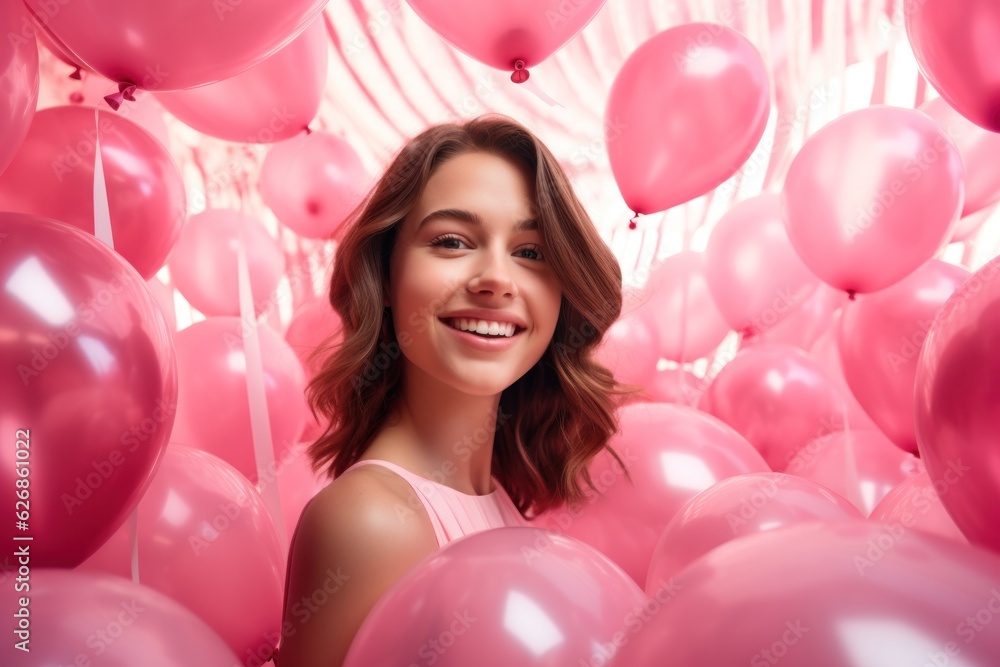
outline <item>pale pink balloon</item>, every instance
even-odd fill
[[[323,472],[314,473],[311,468],[305,445],[298,445],[288,453],[285,459],[277,463],[276,468],[277,472],[274,480],[278,485],[284,522],[290,544],[302,511],[310,500],[330,482]]]
[[[1000,331],[1000,258],[995,258],[972,275],[952,294],[934,321],[918,361],[915,387],[917,438],[920,455],[934,484],[946,483],[953,488],[940,499],[968,540],[1000,553],[1000,522],[995,509],[1000,506],[1000,447],[996,436],[1000,431],[1000,381],[1000,348],[996,345]]]
[[[616,651],[614,639],[628,615],[642,609],[645,595],[613,562],[585,544],[558,534],[530,527],[505,527],[472,534],[448,544],[423,560],[378,601],[360,627],[343,662],[344,667],[411,664],[418,654],[439,667],[539,664],[539,659],[550,665],[604,664]]]
[[[264,659],[277,644],[280,629],[285,556],[279,534],[260,494],[249,480],[221,459],[205,452],[172,444],[138,506],[138,527],[139,581],[197,613],[239,656],[264,650]],[[124,552],[101,554],[103,563],[130,563],[131,547],[128,522],[118,530],[124,535],[108,543]],[[111,574],[120,573],[120,567],[112,567]],[[87,567],[92,572],[99,563]]]
[[[808,352],[809,356],[819,364],[832,384],[837,387],[846,404],[846,419],[837,430],[878,430],[878,426],[866,412],[852,392],[844,376],[843,367],[837,343],[837,323],[841,315],[839,311],[834,319],[834,323],[816,342]]]
[[[951,538],[964,544],[968,541],[951,518],[941,501],[941,495],[947,494],[952,487],[943,480],[933,484],[925,470],[904,480],[887,493],[873,510],[869,518],[883,523],[902,525],[905,529],[913,528],[944,537]]]
[[[960,219],[954,231],[950,240],[951,243],[969,241],[997,211],[997,205],[991,205],[978,211]]]
[[[954,4],[944,0],[920,0],[904,12],[906,33],[921,71],[949,105],[975,124],[993,132],[1000,132],[1000,107],[997,102],[1000,91],[1000,42],[990,38],[1000,24],[1000,6],[993,0],[968,0],[962,4],[962,12],[954,12]]]
[[[660,356],[673,361],[694,361],[708,354],[722,342],[730,329],[715,303],[708,287],[704,257],[702,253],[691,251],[683,251],[667,258],[653,268],[643,292],[644,302],[635,310],[647,313],[658,330]]]
[[[782,191],[783,212],[790,240],[805,264],[824,282],[850,293],[878,291],[900,280],[936,254],[949,240],[963,206],[964,170],[958,150],[941,126],[924,114],[913,110],[877,105],[843,115],[812,134],[792,161]]]
[[[667,209],[709,192],[730,177],[747,161],[763,134],[770,110],[770,90],[767,69],[756,48],[743,35],[720,24],[693,22],[672,27],[649,38],[631,53],[617,74],[611,88],[605,113],[605,125],[616,129],[605,137],[612,172],[626,203],[636,213],[647,214]]]
[[[740,351],[717,375],[702,396],[698,407],[736,429],[758,450],[774,471],[783,471],[798,450],[817,437],[843,427],[845,408],[844,399],[820,367],[800,349],[785,344],[763,343]]]
[[[74,567],[94,552],[122,524],[147,487],[166,446],[176,410],[178,381],[173,341],[154,298],[142,278],[105,244],[69,225],[24,214],[0,212],[0,307],[6,339],[0,347],[0,366],[7,370],[0,378],[0,425],[10,442],[0,449],[0,496],[10,509],[10,532],[15,531],[15,518],[26,523],[17,533],[29,536],[32,567]]]
[[[869,516],[873,509],[892,488],[923,470],[923,464],[913,455],[898,448],[881,432],[874,430],[852,430],[832,433],[819,437],[803,447],[789,463],[785,471],[825,486],[850,500],[865,516]]]
[[[166,12],[160,5],[120,0],[79,0],[53,5],[46,0],[25,0],[26,7],[38,18],[53,41],[85,65],[115,82],[128,83],[147,90],[179,90],[215,82],[235,75],[274,53],[302,32],[323,9],[327,0],[271,0],[249,3],[226,0],[209,4],[202,2],[174,2]]]
[[[457,49],[481,62],[497,69],[522,71],[542,62],[578,34],[594,17],[603,6],[606,0],[574,0],[571,4],[561,0],[479,0],[475,2],[448,0],[407,0],[419,17],[439,35]],[[515,65],[521,60],[521,68]]]
[[[267,143],[288,139],[306,128],[318,111],[326,81],[329,43],[324,22],[320,16],[297,37],[277,52],[240,74],[216,83],[181,91],[156,93],[156,98],[171,113],[187,125],[205,134],[227,140],[254,144]]]
[[[791,245],[782,219],[780,195],[765,193],[736,204],[716,224],[709,238],[704,254],[706,268],[705,275],[714,300],[731,328],[747,335],[757,335],[770,329],[805,303],[820,283],[805,266]]]
[[[922,104],[919,110],[929,115],[940,124],[959,150],[965,169],[965,199],[961,216],[965,217],[997,201],[1000,197],[1000,171],[996,164],[996,157],[1000,152],[1000,133],[986,130],[971,122],[954,109],[943,98],[939,97]]]
[[[932,259],[901,281],[879,292],[862,295],[845,307],[839,321],[837,340],[844,376],[853,394],[880,429],[903,451],[917,453],[914,404],[914,386],[919,355],[934,318],[954,291],[971,274],[959,266]]]
[[[32,24],[27,13],[20,2],[4,2],[0,8],[0,33],[6,37],[0,41],[0,174],[4,171],[23,142],[34,117],[39,89],[38,52]]]
[[[0,179],[0,209],[40,215],[71,224],[88,233],[94,233],[94,167],[96,140],[99,132],[114,245],[115,249],[147,280],[161,268],[180,234],[186,215],[185,193],[182,178],[171,156],[161,143],[136,124],[111,112],[101,110],[96,121],[94,108],[65,106],[46,109],[37,113],[22,147]]]
[[[194,308],[208,316],[225,315],[240,316],[238,258],[238,244],[242,229],[255,313],[259,315],[274,305],[276,288],[285,270],[285,256],[274,239],[260,222],[248,215],[231,209],[209,209],[191,217],[183,229],[179,240],[169,258],[168,263],[174,285]]]
[[[0,662],[7,667],[38,667],[42,665],[85,665],[91,667],[232,667],[241,664],[239,658],[213,630],[191,610],[148,586],[134,583],[114,576],[58,569],[31,568],[30,593],[23,597],[13,594],[13,581],[8,582],[12,592],[0,597],[0,606],[8,625],[8,636],[0,648]],[[20,641],[15,614],[20,608],[19,600],[27,600],[28,623],[26,653],[14,645]]]
[[[807,351],[833,326],[836,314],[848,299],[845,293],[821,282],[802,304],[796,307],[781,320],[758,335],[744,336],[741,340],[741,346],[747,346],[761,342],[782,343],[793,345]]]
[[[320,369],[323,359],[312,359],[312,354],[331,338],[335,341],[339,341],[341,337],[342,321],[329,302],[324,298],[316,298],[301,307],[291,321],[285,334],[285,340],[299,359],[310,378]]]
[[[260,191],[265,203],[274,213],[280,222],[302,237],[324,239],[332,236],[362,199],[369,182],[369,178],[359,157],[347,141],[337,136],[322,131],[313,131],[274,145],[265,156],[261,170]]]
[[[690,499],[675,515],[660,537],[651,559],[646,588],[650,592],[658,582],[668,581],[690,564],[713,549],[729,541],[807,521],[830,521],[863,517],[854,505],[838,494],[814,482],[782,473],[771,472],[737,475],[721,481]]]
[[[701,395],[707,385],[707,381],[703,378],[697,376],[690,372],[680,368],[657,371],[645,385],[647,400],[653,402],[673,403],[692,407],[696,406]]]
[[[257,482],[257,466],[250,422],[246,359],[243,346],[246,326],[256,326],[259,338],[269,423],[275,460],[281,460],[298,440],[307,412],[305,396],[305,373],[294,353],[280,336],[264,325],[246,325],[237,317],[212,317],[192,325],[175,334],[179,381],[177,419],[169,442],[197,448],[216,455],[232,465],[251,481]]]
[[[641,385],[645,385],[655,375],[657,363],[660,357],[659,352],[658,330],[648,311],[640,311],[620,318],[609,328],[595,354],[595,360],[611,370],[618,382]]]
[[[974,619],[977,614],[996,623],[994,610],[1000,602],[1000,559],[995,554],[918,531],[899,530],[870,521],[852,519],[836,521],[810,521],[724,543],[686,568],[672,581],[674,595],[641,622],[625,629],[624,643],[613,664],[634,667],[662,667],[666,665],[818,667],[911,667],[915,665],[967,665],[971,667],[994,667],[1000,651],[1000,633]]]
[[[740,435],[722,422],[693,408],[659,403],[637,403],[624,406],[619,412],[620,431],[609,443],[623,461],[632,481],[626,478],[622,467],[604,449],[591,461],[588,470],[597,490],[597,494],[582,481],[588,499],[551,509],[537,518],[538,525],[556,530],[593,546],[625,570],[640,586],[644,585],[651,556],[662,531],[681,507],[692,497],[723,479],[744,473],[768,471],[768,467],[757,451]]]

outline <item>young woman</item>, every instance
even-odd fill
[[[585,467],[618,429],[614,410],[641,388],[621,385],[591,355],[622,309],[621,276],[618,262],[598,234],[552,154],[530,131],[505,116],[492,115],[428,128],[404,147],[342,231],[331,280],[329,300],[343,321],[342,341],[330,345],[329,356],[307,391],[312,408],[329,420],[330,427],[309,449],[314,465],[336,478],[305,507],[296,529],[289,557],[279,667],[339,667],[357,630],[376,601],[419,561],[449,541],[486,528],[527,524],[526,517],[584,496],[581,479],[594,488]]]

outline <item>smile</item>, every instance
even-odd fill
[[[514,343],[519,336],[524,330],[511,323],[488,322],[461,318],[454,319],[441,319],[447,328],[455,334],[458,339],[475,348],[492,351],[505,349]],[[469,331],[463,329],[475,329],[475,331]]]

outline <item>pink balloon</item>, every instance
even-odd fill
[[[787,472],[820,484],[850,500],[865,516],[869,516],[875,507],[890,490],[922,470],[923,466],[919,459],[897,448],[879,431],[852,430],[835,432],[820,437],[804,446],[787,466]]]
[[[767,70],[756,48],[741,34],[722,25],[710,23],[685,23],[657,33],[634,50],[617,74],[610,91],[605,115],[606,125],[611,128],[606,139],[611,169],[624,199],[633,212],[645,214],[665,210],[711,191],[731,176],[747,161],[763,134],[770,109],[770,91]]]
[[[996,155],[1000,153],[1000,134],[985,130],[971,122],[950,106],[944,99],[939,97],[929,101],[921,106],[920,110],[929,115],[940,124],[959,150],[965,169],[965,199],[961,216],[967,216],[978,211],[1000,199],[1000,171],[996,165]]]
[[[318,111],[326,81],[328,58],[328,39],[324,21],[319,17],[296,38],[274,54],[240,74],[216,83],[182,91],[157,93],[156,97],[168,111],[190,127],[211,136],[232,141],[259,144],[287,139],[304,130],[313,119]]]
[[[805,300],[774,325],[757,335],[745,337],[741,340],[741,345],[747,346],[762,342],[791,344],[808,352],[817,342],[833,325],[836,313],[847,301],[847,297],[843,292],[821,282]]]
[[[299,235],[308,238],[325,239],[331,237],[361,200],[368,184],[368,177],[360,159],[348,142],[341,138],[325,132],[314,131],[277,144],[269,150],[262,163],[260,188],[265,204],[272,209],[279,221]]]
[[[281,622],[282,592],[285,570],[284,554],[276,527],[255,487],[233,467],[209,453],[171,444],[153,480],[139,504],[138,529],[139,578],[142,583],[172,598],[197,614],[239,655],[259,654],[262,663],[276,646]],[[122,553],[101,555],[105,562],[130,563],[131,553],[128,522],[119,531],[126,536],[109,544],[128,548]]]
[[[954,231],[950,240],[951,243],[969,241],[982,227],[984,223],[996,213],[997,209],[997,205],[992,205],[987,207],[960,219]]]
[[[302,306],[293,318],[285,334],[285,340],[295,353],[310,379],[319,370],[322,360],[310,361],[311,355],[332,336],[336,336],[336,341],[341,339],[340,333],[342,322],[339,316],[326,299],[317,298]]]
[[[317,474],[312,471],[309,458],[306,452],[306,447],[300,445],[290,451],[284,460],[279,462],[275,481],[278,485],[282,510],[289,546],[301,514],[307,503],[331,481],[321,473]]]
[[[781,201],[777,194],[765,193],[739,203],[726,213],[713,229],[704,254],[706,269],[705,274],[713,299],[730,326],[735,330],[752,335],[767,331],[804,304],[819,283],[802,262],[791,245],[781,215]]]
[[[540,659],[551,665],[604,664],[616,651],[614,637],[628,617],[642,612],[644,597],[641,590],[611,561],[586,545],[562,535],[529,527],[505,527],[472,534],[448,544],[422,561],[379,600],[360,627],[345,658],[344,667],[411,664],[418,654],[439,667],[453,667],[477,664],[506,665],[538,664]]]
[[[30,614],[27,647],[31,652],[18,650],[16,622],[8,622],[8,628],[15,626],[13,637],[7,637],[0,649],[0,662],[8,667],[37,667],[43,665],[84,665],[91,667],[228,667],[239,665],[239,659],[213,631],[190,610],[149,587],[111,576],[63,570],[31,568],[30,595],[20,598],[12,593],[0,596],[4,618],[11,619],[20,608],[19,600],[28,600],[28,606],[23,608]]]
[[[825,332],[808,352],[809,356],[818,363],[832,384],[836,387],[845,401],[846,409],[846,421],[839,426],[836,430],[878,430],[878,426],[866,412],[852,392],[844,376],[843,367],[837,343],[837,323],[842,313],[838,312],[833,325]]]
[[[963,206],[964,170],[958,150],[941,126],[923,114],[912,110],[877,105],[840,116],[810,137],[791,163],[782,192],[784,218],[792,244],[806,265],[824,282],[851,293],[877,291],[897,282],[935,255],[948,241]]]
[[[501,70],[521,70],[535,66],[547,58],[578,34],[594,18],[606,0],[575,0],[571,3],[559,0],[407,0],[409,4],[423,21],[453,46],[478,61]],[[521,67],[515,66],[518,61],[522,63]]]
[[[56,43],[82,63],[115,82],[128,83],[147,90],[179,90],[215,82],[235,75],[274,53],[304,30],[325,6],[327,0],[269,0],[251,3],[223,0],[209,5],[203,2],[172,3],[168,12],[158,5],[124,0],[76,0],[55,6],[46,0],[24,0],[27,7],[39,20]]]
[[[152,293],[161,312],[163,314],[168,331],[172,333],[177,331],[176,313],[173,296],[173,290],[169,288],[156,278],[146,281],[147,285]]]
[[[853,394],[878,426],[897,446],[907,452],[916,453],[917,449],[913,398],[918,356],[934,318],[957,287],[970,275],[968,271],[955,265],[932,259],[901,281],[881,291],[862,296],[845,307],[839,322],[838,345],[845,378]]]
[[[762,343],[739,352],[717,375],[702,396],[699,407],[736,429],[758,450],[774,471],[782,472],[798,450],[817,437],[843,427],[844,399],[819,366],[800,349],[784,344]]]
[[[713,549],[732,540],[812,520],[862,519],[861,513],[848,500],[816,483],[790,475],[772,472],[737,475],[721,481],[690,499],[667,526],[660,537],[651,559],[647,582],[669,581],[688,565]]]
[[[691,407],[695,407],[707,383],[705,379],[697,376],[690,372],[680,368],[657,371],[651,379],[645,384],[646,394],[650,402],[674,403]]]
[[[667,258],[654,268],[644,289],[645,302],[635,312],[646,312],[658,329],[660,356],[673,361],[683,362],[696,360],[707,355],[721,343],[729,331],[729,327],[712,298],[707,282],[705,260],[701,252],[683,251]]]
[[[962,6],[962,12],[954,12],[954,5],[944,0],[922,0],[904,12],[906,33],[922,73],[947,102],[969,120],[992,132],[1000,132],[1000,106],[996,103],[1000,92],[1000,47],[997,40],[988,38],[1000,24],[1000,6],[992,0],[967,0]]]
[[[538,517],[539,525],[557,530],[597,548],[625,570],[640,586],[644,585],[651,556],[662,531],[685,502],[698,493],[730,476],[768,470],[764,460],[744,438],[720,421],[689,407],[654,403],[639,403],[624,406],[619,413],[620,430],[609,444],[620,456],[632,478],[632,484],[625,476],[622,468],[604,449],[591,461],[589,473],[599,493],[595,493],[583,482],[588,497],[585,503],[573,503],[552,509]]]
[[[1000,430],[1000,381],[1000,349],[996,346],[1000,331],[1000,258],[995,258],[967,279],[947,301],[932,325],[918,361],[915,385],[917,440],[920,455],[934,484],[946,484],[953,489],[941,497],[945,507],[969,541],[1000,552],[1000,525],[995,509],[1000,506],[1000,449],[996,435]]]
[[[240,315],[238,276],[238,244],[242,227],[255,312],[259,315],[273,305],[277,286],[285,270],[285,257],[272,236],[257,220],[238,211],[226,209],[210,209],[191,217],[183,229],[179,240],[170,256],[168,264],[175,286],[193,307],[205,315]]]
[[[949,485],[942,483],[933,484],[925,470],[904,480],[887,493],[873,510],[869,519],[884,523],[901,525],[906,528],[913,528],[959,541],[965,545],[968,541],[955,524],[942,503],[938,490],[943,494],[949,493]]]
[[[27,13],[20,2],[4,2],[0,8],[0,31],[5,37],[0,43],[0,174],[7,167],[24,140],[34,117],[39,88],[38,53],[33,27]]]
[[[160,269],[178,238],[186,215],[185,193],[182,178],[170,155],[162,144],[133,122],[102,110],[96,122],[94,108],[63,106],[37,112],[22,148],[0,178],[0,209],[40,215],[71,224],[86,232],[94,232],[94,156],[98,126],[115,249],[147,280]]]
[[[144,281],[122,258],[93,237],[56,221],[13,213],[0,213],[0,304],[6,336],[0,351],[0,365],[7,369],[0,384],[0,428],[12,438],[1,450],[0,492],[11,510],[23,511],[24,535],[29,535],[32,567],[74,567],[95,551],[122,524],[143,493],[159,463],[174,418],[177,394],[177,377],[173,343],[160,310]]]
[[[674,581],[675,595],[643,624],[631,629],[614,663],[634,667],[661,667],[665,665],[779,665],[783,667],[870,667],[911,667],[915,665],[952,665],[954,655],[970,667],[993,667],[1000,652],[1000,633],[976,620],[977,614],[994,622],[1000,595],[1000,559],[995,554],[917,531],[896,530],[867,520],[811,521],[735,540],[718,547],[686,568]]]
[[[655,376],[657,363],[660,357],[659,352],[658,330],[647,312],[641,311],[621,317],[609,328],[595,354],[595,360],[611,370],[617,381],[624,383],[644,385]]]

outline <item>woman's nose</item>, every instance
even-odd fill
[[[507,256],[505,250],[490,252],[476,267],[477,272],[469,282],[469,290],[476,292],[490,292],[494,295],[517,296],[518,290],[510,267],[511,258]]]

